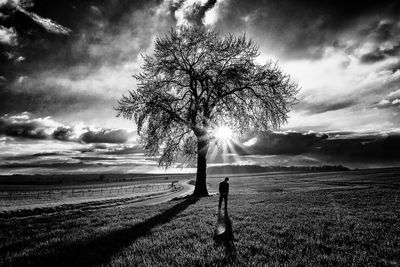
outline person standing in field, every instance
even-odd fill
[[[227,176],[224,181],[219,184],[219,192],[220,196],[219,201],[219,205],[218,209],[220,212],[221,208],[222,202],[224,200],[225,207],[225,211],[227,211],[227,201],[229,190],[229,182],[228,184],[229,179]]]

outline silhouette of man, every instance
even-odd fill
[[[225,207],[225,211],[227,211],[227,201],[229,190],[229,182],[228,184],[229,179],[227,176],[224,181],[219,184],[219,191],[220,195],[219,202],[219,212],[221,209],[222,202],[224,199]]]

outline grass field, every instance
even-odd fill
[[[89,265],[120,266],[212,265],[216,266],[229,265],[249,266],[272,265],[310,265],[399,266],[400,259],[400,169],[386,170],[369,170],[338,173],[286,173],[231,177],[231,193],[229,201],[229,213],[226,218],[227,228],[225,236],[213,237],[217,219],[217,208],[218,196],[195,199],[184,199],[148,207],[127,207],[83,211],[78,208],[59,212],[28,217],[0,217],[0,266],[85,266]],[[210,188],[213,192],[221,179],[209,178]]]
[[[114,187],[105,185],[102,187],[68,189],[27,191],[0,191],[0,214],[9,211],[29,210],[37,208],[56,207],[63,205],[71,205],[96,201],[98,202],[111,200],[119,201],[119,200],[145,197],[152,194],[159,193],[164,193],[171,192],[174,188],[173,184],[170,182],[159,183],[137,184]]]

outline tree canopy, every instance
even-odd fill
[[[194,157],[199,153],[197,143],[203,140],[205,144],[204,149],[208,149],[208,142],[215,128],[222,125],[228,126],[240,134],[247,130],[259,131],[277,128],[287,120],[289,110],[296,101],[295,96],[299,87],[274,63],[268,61],[265,65],[257,64],[255,60],[259,54],[257,45],[245,36],[235,36],[231,34],[222,37],[216,31],[200,27],[182,27],[176,30],[172,30],[164,36],[156,39],[153,54],[143,56],[142,72],[134,75],[137,80],[137,90],[132,90],[118,101],[117,114],[136,121],[140,140],[150,155],[161,154],[160,164],[168,167],[179,155]]]

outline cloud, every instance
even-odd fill
[[[74,127],[70,127],[54,121],[51,117],[39,118],[32,118],[30,113],[25,112],[18,115],[4,115],[0,117],[0,135],[2,135],[21,138],[49,140],[69,141],[89,143],[124,143],[128,141],[130,137],[130,133],[123,129],[105,129],[88,127],[79,124]]]
[[[389,93],[389,96],[400,96],[400,89],[393,91]]]
[[[382,106],[384,106],[390,104],[390,101],[386,99],[383,99],[379,101],[377,105]]]
[[[303,133],[291,131],[283,132],[274,132],[270,131],[262,134],[247,141],[246,148],[240,152],[244,154],[277,155],[296,155],[304,153],[309,151],[319,143],[323,140],[328,139],[328,134],[311,132],[307,133]],[[256,141],[253,139],[256,138]]]
[[[179,1],[173,0],[168,2],[176,20],[176,26],[189,25],[203,25],[204,21],[203,21],[205,17],[207,12],[212,9],[217,2],[217,0],[187,0]],[[210,20],[210,15],[208,16],[209,20]]]
[[[283,159],[293,162],[288,156],[297,156],[302,155],[302,158],[310,159],[321,164],[341,164],[349,166],[362,167],[372,166],[376,167],[381,166],[396,166],[400,160],[400,131],[380,132],[329,132],[325,133],[319,132],[313,132],[305,133],[292,131],[290,132],[267,132],[254,137],[248,140],[249,144],[245,147],[240,147],[235,148],[239,156],[263,157],[268,156],[264,161],[272,160],[276,162]],[[273,160],[270,156],[274,156]]]
[[[220,15],[226,8],[229,0],[218,0],[220,1],[216,1],[215,6],[211,8],[206,11],[203,20],[203,24],[206,25],[214,26],[218,21],[220,19]]]
[[[12,7],[16,5],[20,6],[24,8],[29,8],[33,6],[34,6],[34,4],[33,0],[0,0],[0,7],[4,6],[8,6],[7,5]]]
[[[364,136],[359,136],[355,135],[351,137],[343,138],[334,138],[326,140],[314,154],[315,154],[327,161],[335,161],[350,162],[362,164],[375,164],[376,166],[383,165],[386,163],[398,163],[400,159],[400,132],[390,132],[386,133],[377,133]]]
[[[26,8],[30,8],[34,5],[33,1],[21,1],[11,0],[7,1],[7,0],[0,2],[0,7],[4,6],[8,6],[11,9],[13,9],[22,13],[30,18],[35,22],[42,27],[47,31],[51,33],[59,34],[63,34],[67,35],[71,33],[71,30],[59,24],[58,24],[50,19],[41,17],[35,13],[26,10]]]
[[[300,103],[290,115],[289,124],[283,129],[309,130],[361,130],[365,127],[386,130],[394,128],[400,122],[393,105],[385,109],[376,105],[382,98],[394,102],[398,95],[389,97],[389,93],[398,90],[400,59],[395,52],[398,38],[398,13],[400,4],[396,1],[366,1],[361,5],[357,2],[288,0],[277,1],[199,0],[132,1],[125,3],[118,1],[99,1],[60,0],[51,2],[33,1],[12,1],[28,12],[32,12],[42,18],[51,18],[52,22],[72,30],[73,34],[53,34],[21,11],[0,10],[8,17],[3,19],[8,27],[15,27],[19,45],[8,49],[7,54],[0,55],[1,82],[0,99],[0,114],[22,112],[27,110],[42,118],[50,114],[71,125],[77,115],[87,124],[99,124],[117,128],[131,127],[130,123],[115,118],[112,108],[121,94],[136,87],[135,80],[130,76],[140,70],[141,60],[140,53],[152,54],[154,37],[161,36],[173,26],[185,24],[203,24],[214,27],[223,34],[227,33],[240,34],[245,33],[259,44],[261,55],[258,60],[262,63],[271,58],[279,60],[279,65],[297,81],[302,89],[299,95]],[[381,59],[368,64],[362,58],[376,50],[385,56]],[[22,56],[24,61],[16,62]]]
[[[396,20],[383,19],[378,21],[372,22],[372,25],[368,28],[360,31],[368,36],[366,38],[369,43],[369,50],[362,54],[360,58],[361,62],[370,64],[378,62],[383,60],[389,57],[397,57],[400,53],[400,26]]]
[[[21,62],[25,60],[25,57],[21,56],[20,55],[17,59],[16,57],[16,62]]]
[[[0,117],[0,134],[3,134],[7,136],[16,137],[30,138],[35,139],[48,139],[52,134],[55,128],[62,125],[50,119],[50,117],[34,119],[31,119],[29,113],[26,112],[19,115],[11,116],[5,115]]]
[[[396,108],[400,102],[400,98],[393,98],[389,99],[383,99],[379,101],[376,105],[377,107],[381,109],[392,108]]]
[[[51,33],[67,35],[71,33],[70,29],[59,24],[58,24],[50,19],[47,19],[40,16],[34,13],[28,11],[18,6],[17,5],[17,10],[23,13],[29,17],[49,32]]]
[[[10,18],[10,23],[15,20],[17,25],[17,31],[21,37],[21,45],[14,49],[14,58],[25,57],[24,61],[14,64],[10,61],[0,63],[0,68],[5,72],[0,74],[7,79],[0,93],[0,114],[20,112],[27,110],[41,116],[51,115],[56,116],[63,116],[66,111],[78,111],[87,115],[91,112],[102,115],[107,115],[107,121],[112,121],[114,114],[113,109],[122,93],[135,87],[135,80],[131,76],[138,71],[141,61],[140,53],[151,52],[152,44],[156,34],[166,32],[172,25],[173,21],[169,13],[163,13],[157,14],[157,8],[161,5],[159,1],[135,1],[125,5],[113,2],[95,1],[90,3],[79,1],[72,2],[67,0],[47,5],[37,2],[34,9],[35,14],[50,16],[56,20],[61,22],[75,32],[69,36],[49,34],[40,28],[37,24],[21,19],[21,14],[14,13]],[[121,119],[114,119],[114,126],[110,122],[110,127],[120,127]],[[19,77],[26,77],[22,82],[18,82]]]
[[[346,99],[344,100],[334,100],[330,102],[326,102],[324,101],[320,102],[304,103],[305,104],[300,103],[297,107],[297,108],[301,108],[301,106],[304,106],[304,108],[308,113],[315,114],[321,113],[338,110],[343,109],[354,106],[357,103],[355,99]]]
[[[0,76],[0,85],[6,82],[7,80],[4,76]]]
[[[90,130],[82,134],[80,138],[83,141],[87,143],[124,143],[129,139],[129,135],[125,130],[117,129],[98,129],[96,130]]]
[[[0,25],[0,43],[8,45],[13,46],[17,45],[17,34],[15,30],[15,28],[7,28],[5,27]]]
[[[340,129],[366,130],[366,126],[370,130],[389,130],[395,128],[399,121],[394,112],[382,109],[383,106],[376,104],[383,99],[392,102],[396,96],[394,95],[400,81],[400,71],[392,67],[400,61],[397,57],[389,57],[374,64],[364,64],[358,56],[365,52],[353,50],[346,50],[352,45],[348,44],[343,46],[328,46],[324,48],[322,59],[288,59],[282,62],[282,68],[291,74],[292,78],[299,83],[301,89],[298,95],[299,102],[290,114],[289,123],[284,129],[331,131]],[[394,94],[388,97],[390,93]]]
[[[341,39],[353,36],[361,40],[364,35],[359,30],[377,20],[386,19],[398,19],[397,15],[400,9],[400,5],[397,0],[365,1],[361,4],[357,1],[317,1],[295,0],[265,1],[259,0],[251,1],[229,0],[224,9],[220,14],[216,27],[225,32],[245,32],[252,36],[258,41],[262,41],[267,52],[273,50],[279,53],[279,57],[292,58],[319,58],[323,55],[324,47],[340,43]]]

